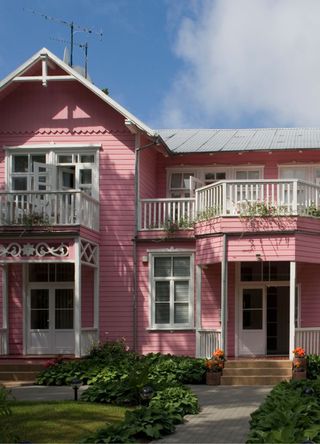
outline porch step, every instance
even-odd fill
[[[43,363],[14,362],[6,361],[0,361],[0,384],[6,385],[13,383],[17,385],[35,382],[37,376],[44,368]]]
[[[230,360],[226,362],[221,379],[221,385],[238,385],[242,386],[261,385],[275,385],[282,381],[291,379],[291,360],[284,360],[258,359],[245,360],[239,359],[241,360]]]

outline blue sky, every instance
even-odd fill
[[[69,29],[25,10],[33,10],[103,32],[103,40],[78,32],[74,38],[81,43],[89,41],[89,72],[94,83],[101,88],[109,87],[110,95],[138,117],[154,128],[165,127],[257,127],[320,126],[320,25],[320,0],[63,0],[0,0],[1,9],[0,26],[0,78],[4,77],[42,47],[47,47],[59,57],[63,56],[64,45],[51,39],[69,39]],[[75,64],[82,64],[81,49],[75,48]]]

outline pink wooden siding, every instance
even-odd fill
[[[201,320],[202,318],[201,328],[206,329],[216,329],[221,328],[220,319],[221,295],[221,267],[220,263],[218,264],[208,265],[202,272],[201,311]]]
[[[3,309],[3,272],[4,274],[3,269],[4,268],[0,267],[0,328],[4,327],[3,326],[3,315],[2,317]]]
[[[320,264],[313,264],[299,263],[297,269],[297,283],[300,284],[301,298],[300,302],[301,312],[301,328],[314,327],[319,327],[320,323],[320,297],[319,286]]]
[[[153,198],[158,197],[157,177],[157,164],[158,152],[151,147],[141,151],[139,155],[139,167],[140,189],[140,198]],[[147,143],[147,141],[144,142]]]
[[[229,263],[228,266],[228,331],[227,335],[228,351],[228,356],[234,356],[235,352],[235,296],[236,298],[235,291],[235,263]]]
[[[82,265],[81,270],[81,290],[82,304],[81,308],[82,310],[82,327],[85,328],[94,326],[94,268]]]
[[[8,297],[9,301],[9,318],[8,322],[9,326],[9,353],[15,355],[22,354],[23,350],[23,301],[22,290],[23,286],[22,275],[22,264],[10,264],[8,267],[8,285],[9,293]]]

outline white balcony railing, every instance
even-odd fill
[[[0,226],[8,225],[19,226],[29,226],[80,225],[96,230],[99,230],[99,202],[87,194],[81,191],[51,191],[37,192],[0,192]]]
[[[176,228],[184,228],[191,227],[194,221],[205,220],[218,216],[263,216],[286,215],[290,216],[299,215],[320,216],[320,186],[315,184],[299,180],[265,180],[245,181],[236,180],[232,181],[221,181],[195,190],[195,198],[183,199],[144,199],[140,201],[140,223],[139,227],[141,230],[166,229],[174,224]]]

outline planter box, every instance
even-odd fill
[[[221,381],[221,372],[207,372],[206,375],[206,384],[209,385],[220,385]]]
[[[292,375],[292,379],[295,380],[302,380],[306,379],[306,371],[293,371]]]

